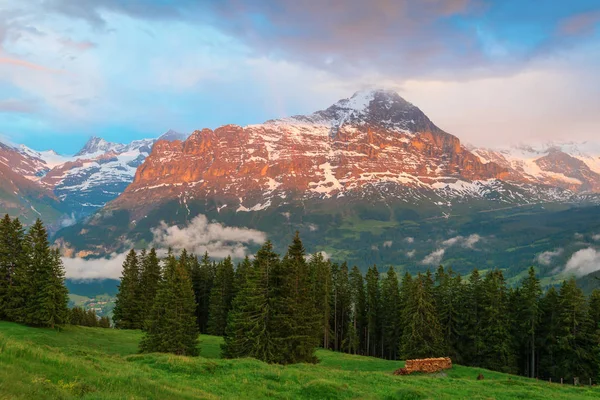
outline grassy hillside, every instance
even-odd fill
[[[444,374],[401,377],[390,374],[403,363],[335,353],[321,350],[317,354],[321,361],[319,365],[272,366],[252,359],[234,360],[219,360],[220,337],[201,336],[202,357],[190,358],[160,354],[136,355],[140,332],[121,331],[78,327],[66,327],[63,332],[30,328],[0,321],[0,399],[223,399],[237,398],[314,399],[437,399],[453,398],[474,399],[591,399],[600,397],[600,389],[552,384],[471,368],[457,366]],[[481,371],[486,379],[478,382],[476,377]]]

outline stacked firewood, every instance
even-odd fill
[[[446,357],[447,358],[433,358],[425,359],[407,360],[405,364],[405,368],[402,368],[394,372],[394,375],[406,375],[415,372],[433,373],[452,368],[452,363],[451,359]]]

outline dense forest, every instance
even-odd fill
[[[235,266],[231,258],[215,261],[206,253],[200,258],[184,251],[176,256],[171,251],[162,261],[155,251],[130,251],[125,261],[113,319],[114,327],[120,329],[141,329],[146,333],[140,345],[141,352],[168,352],[185,355],[198,355],[198,333],[224,336],[223,355],[228,358],[251,357],[272,363],[318,362],[314,354],[316,347],[395,360],[430,357],[449,356],[455,363],[556,381],[577,379],[597,382],[600,374],[600,290],[586,297],[573,278],[543,292],[533,267],[517,287],[508,287],[501,270],[489,270],[485,275],[473,270],[465,279],[450,268],[438,267],[436,272],[398,275],[392,266],[384,272],[373,265],[364,276],[358,268],[326,260],[321,253],[307,255],[297,233],[283,257],[274,252],[271,242],[265,243],[252,258],[247,257]],[[68,310],[63,268],[58,252],[50,248],[44,227],[39,221],[26,233],[18,220],[5,217],[0,223],[0,318],[30,325],[51,327],[67,323],[107,327],[106,319],[93,323],[93,317],[80,309]]]

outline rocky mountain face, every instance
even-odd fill
[[[37,152],[24,146],[12,146],[0,143],[0,168],[4,177],[0,185],[7,210],[12,209],[12,213],[30,220],[31,209],[25,197],[15,198],[20,192],[19,188],[26,189],[28,193],[38,193],[33,197],[41,199],[51,205],[52,213],[38,212],[51,225],[60,226],[91,214],[121,194],[134,178],[137,169],[151,152],[156,139],[149,139],[134,141],[128,144],[112,143],[93,136],[78,153],[69,157],[61,156],[52,151]],[[177,132],[169,131],[164,138],[172,141]]]
[[[308,115],[268,121],[262,124],[243,127],[232,125],[196,131],[185,141],[157,141],[150,155],[138,169],[134,181],[119,198],[109,205],[111,209],[138,209],[140,214],[169,199],[180,198],[184,201],[206,198],[219,198],[223,205],[241,212],[264,209],[282,200],[314,199],[361,195],[367,187],[391,184],[396,187],[445,191],[456,189],[461,192],[470,187],[474,194],[481,192],[481,187],[506,177],[509,170],[493,162],[484,163],[461,144],[459,139],[435,126],[422,111],[393,92],[379,90],[359,92],[350,98],[341,100],[327,109]]]
[[[542,146],[534,147],[527,145],[516,146],[503,149],[487,149],[475,148],[471,150],[484,163],[493,163],[501,166],[508,170],[511,176],[519,177],[535,183],[567,189],[576,193],[600,193],[600,152],[590,144],[562,143],[550,143]]]

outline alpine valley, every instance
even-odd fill
[[[0,201],[3,208],[30,221],[40,214],[57,228],[54,238],[66,254],[99,258],[135,245],[143,248],[153,242],[153,229],[162,224],[185,226],[199,215],[228,226],[262,230],[281,252],[289,242],[294,231],[299,231],[309,252],[323,251],[334,260],[345,261],[365,269],[371,264],[396,266],[406,271],[419,271],[443,263],[462,273],[501,267],[510,281],[518,281],[534,263],[547,285],[560,276],[570,255],[592,246],[600,231],[600,148],[594,143],[554,143],[493,149],[473,148],[435,125],[419,108],[389,90],[360,91],[324,110],[243,127],[232,125],[194,131],[189,137],[171,131],[159,138],[118,145],[93,137],[77,155],[65,158],[52,152],[37,152],[24,147],[0,146]]]

